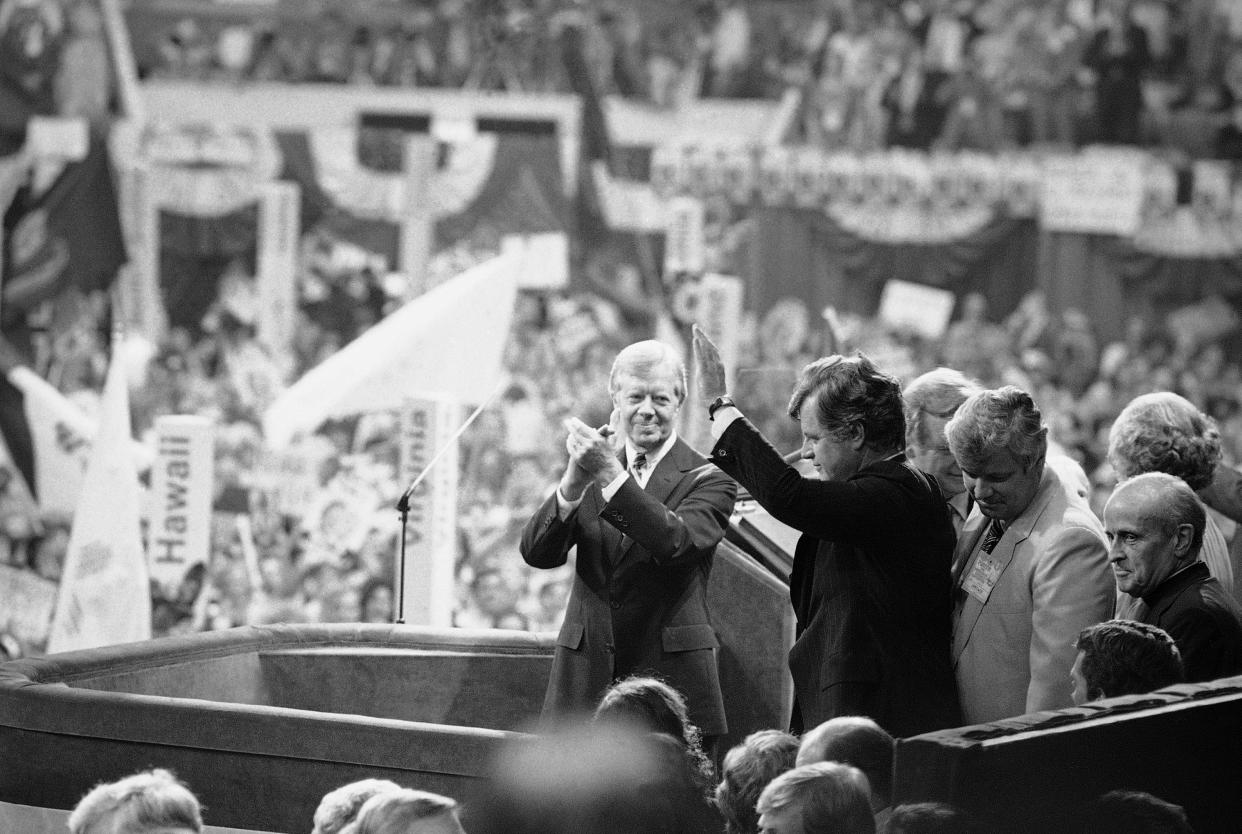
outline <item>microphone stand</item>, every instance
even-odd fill
[[[399,498],[394,508],[400,513],[400,546],[399,550],[397,600],[394,623],[400,625],[405,624],[404,614],[405,598],[406,546],[410,500],[415,491],[433,467],[448,449],[454,445],[462,434],[473,422],[497,397],[509,380],[502,380],[482,404],[481,403],[440,447]]]

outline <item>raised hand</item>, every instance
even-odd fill
[[[726,372],[718,348],[696,323],[692,328],[692,339],[696,384],[702,403],[706,405],[727,393]]]

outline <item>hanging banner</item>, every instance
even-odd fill
[[[122,223],[129,260],[121,269],[118,281],[118,293],[120,300],[120,314],[128,331],[139,333],[157,344],[163,337],[167,326],[167,318],[159,288],[159,209],[155,201],[154,174],[148,166],[135,164],[121,170],[119,178],[119,200]]]
[[[405,192],[405,209],[402,214],[399,235],[399,261],[396,266],[407,278],[409,290],[407,298],[413,298],[430,289],[427,265],[433,251],[434,225],[430,195],[433,191],[433,179],[436,173],[437,141],[425,135],[410,135],[405,140],[403,160]]]
[[[681,273],[699,274],[703,271],[705,263],[704,214],[703,202],[693,197],[677,197],[668,202],[668,224],[664,268],[666,276]]]
[[[256,281],[259,300],[257,315],[257,337],[278,357],[291,355],[297,316],[297,264],[300,233],[299,210],[300,190],[295,182],[269,182],[264,185],[259,207],[259,226]]]
[[[172,598],[189,569],[196,563],[206,564],[209,556],[214,468],[214,428],[207,418],[187,415],[157,417],[154,428],[156,456],[152,466],[147,550],[151,577]]]
[[[410,400],[402,411],[399,439],[400,483],[408,485],[431,466],[411,496],[406,531],[406,549],[404,569],[398,564],[397,577],[403,590],[405,623],[445,627],[450,626],[454,597],[458,468],[459,451],[456,439],[451,439],[460,422],[462,409],[456,399],[447,395],[428,395]]]
[[[1132,235],[1138,228],[1144,201],[1145,183],[1142,159],[1132,154],[1091,153],[1074,156],[1050,157],[1043,161],[1040,218],[1043,229],[1050,231],[1122,235]]]

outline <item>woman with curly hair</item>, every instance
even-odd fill
[[[1171,392],[1163,391],[1140,395],[1127,404],[1112,425],[1109,436],[1108,459],[1120,482],[1146,472],[1161,472],[1181,478],[1196,492],[1210,485],[1222,455],[1220,432],[1215,421],[1183,397]],[[1235,568],[1230,559],[1228,544],[1213,515],[1209,511],[1200,558],[1207,564],[1210,573],[1236,600]],[[1120,592],[1116,616],[1134,619],[1140,602]]]
[[[677,741],[684,749],[694,781],[708,800],[713,799],[716,780],[714,766],[704,751],[699,727],[690,722],[685,697],[676,689],[658,678],[638,676],[632,676],[617,681],[605,692],[594,714],[595,722],[666,735]]]

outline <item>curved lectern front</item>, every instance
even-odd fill
[[[325,792],[356,779],[377,776],[466,800],[500,744],[537,719],[551,662],[551,635],[382,625],[291,625],[234,629],[63,654],[0,665],[0,803],[69,810],[92,785],[155,766],[172,768],[201,798],[211,825],[291,834],[309,830],[314,809]]]

